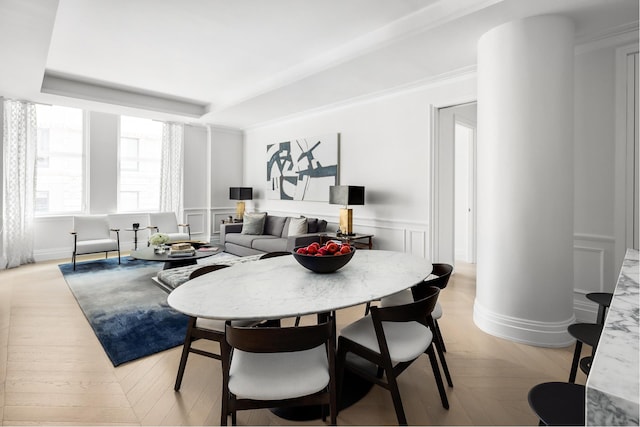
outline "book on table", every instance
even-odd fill
[[[169,251],[169,257],[187,257],[195,255],[195,249],[191,245],[177,244],[176,245],[172,245]]]

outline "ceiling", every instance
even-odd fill
[[[503,23],[529,16],[552,13],[567,16],[575,22],[577,43],[638,30],[638,0],[203,0],[0,0],[0,96],[154,118],[244,128],[386,92],[420,85],[475,71],[477,41],[483,33]]]

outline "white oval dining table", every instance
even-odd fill
[[[192,279],[171,292],[168,297],[168,304],[177,311],[195,317],[225,320],[262,320],[277,319],[329,312],[373,301],[411,287],[428,276],[432,270],[432,263],[424,258],[402,252],[378,250],[358,250],[348,264],[336,272],[324,274],[315,273],[303,267],[291,256],[283,256],[239,264]]]

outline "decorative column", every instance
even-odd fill
[[[574,30],[571,21],[559,16],[546,15],[528,18],[504,24],[489,31],[481,37],[478,47],[478,238],[477,288],[473,321],[485,332],[514,341],[538,346],[563,347],[573,342],[565,328],[575,320],[573,310],[573,237],[574,175],[573,128]]]

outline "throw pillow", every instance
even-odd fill
[[[307,233],[307,219],[303,217],[301,218],[291,218],[289,224],[287,236],[295,236],[305,234]]]
[[[307,218],[308,229],[308,233],[315,233],[319,230],[317,230],[318,222],[318,218]]]
[[[245,213],[243,217],[243,224],[241,234],[255,235],[259,235],[263,234],[264,225],[265,223],[266,213]]]

